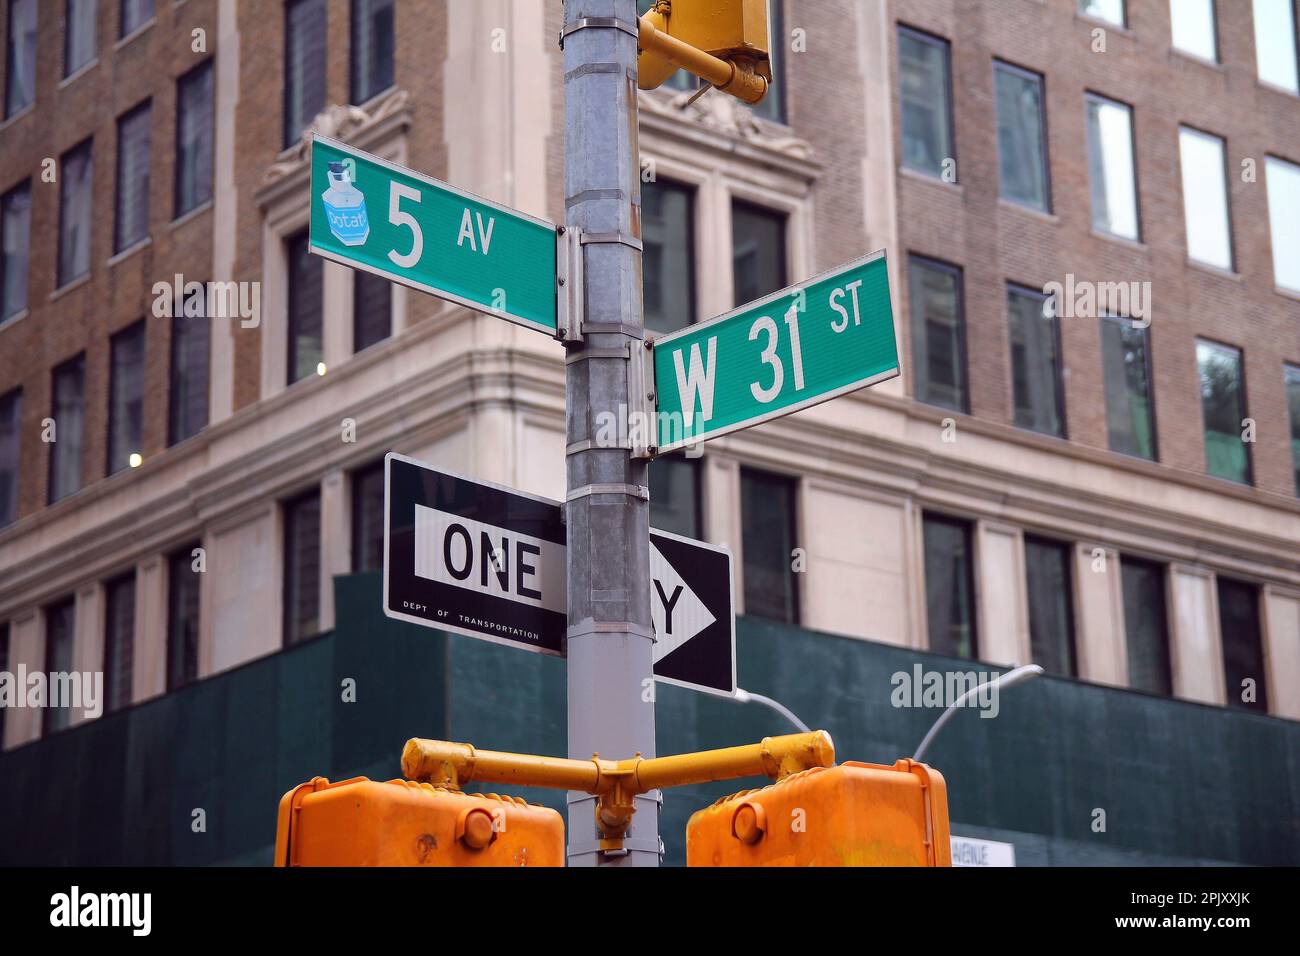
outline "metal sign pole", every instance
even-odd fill
[[[583,292],[579,317],[569,317],[566,380],[567,438],[568,750],[570,757],[589,760],[594,752],[611,759],[655,755],[653,636],[650,596],[649,508],[647,462],[633,459],[627,447],[598,447],[601,423],[627,421],[630,364],[641,361],[643,338],[637,129],[637,20],[634,0],[566,0],[563,33],[567,226],[579,230]],[[569,792],[569,865],[659,865],[658,794],[639,795],[631,828],[620,852],[601,852],[595,796]]]

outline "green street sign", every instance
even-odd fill
[[[332,139],[316,136],[311,147],[311,205],[309,245],[311,252],[459,304],[555,335],[557,324],[557,231],[555,225],[488,201]]]
[[[653,348],[656,447],[659,454],[779,417],[898,375],[900,371],[885,256],[883,250],[743,306],[718,318],[654,339]]]

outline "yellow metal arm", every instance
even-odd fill
[[[767,92],[768,81],[756,71],[757,63],[747,58],[738,57],[733,61],[724,60],[673,37],[659,29],[648,14],[639,19],[639,48],[658,55],[669,62],[702,78],[723,91],[751,104],[761,101]],[[651,88],[659,84],[649,77],[641,84],[643,88]]]
[[[657,758],[634,757],[622,760],[605,760],[594,754],[590,761],[478,750],[469,744],[415,738],[407,741],[401,758],[405,778],[457,789],[472,781],[582,791],[598,796],[596,813],[603,835],[602,849],[620,849],[634,810],[635,797],[651,790],[760,775],[778,779],[810,768],[834,766],[834,744],[826,731],[769,737],[756,744]]]

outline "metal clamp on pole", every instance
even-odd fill
[[[628,434],[631,458],[648,460],[655,458],[657,441],[657,427],[655,383],[652,342],[647,340],[633,350],[628,371]]]
[[[582,228],[571,226],[559,226],[557,230],[556,262],[557,266],[557,324],[555,337],[562,342],[580,342],[583,337],[584,292],[585,286],[581,245]]]
[[[562,51],[567,36],[584,29],[616,29],[637,39],[638,35],[637,26],[615,17],[586,17],[577,20],[567,25],[559,32],[559,46]]]

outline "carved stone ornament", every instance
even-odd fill
[[[302,167],[308,158],[311,135],[316,134],[342,140],[352,139],[364,131],[406,108],[409,100],[409,92],[403,89],[394,88],[380,99],[370,102],[368,110],[352,105],[332,104],[317,114],[298,142],[281,154],[268,168],[264,176],[264,183],[270,183]]]
[[[733,138],[798,159],[811,159],[813,152],[811,144],[801,138],[785,133],[780,125],[759,120],[748,107],[732,96],[712,90],[690,103],[698,91],[686,90],[667,96],[643,92],[639,98],[639,107],[645,112],[678,120],[684,120]]]

